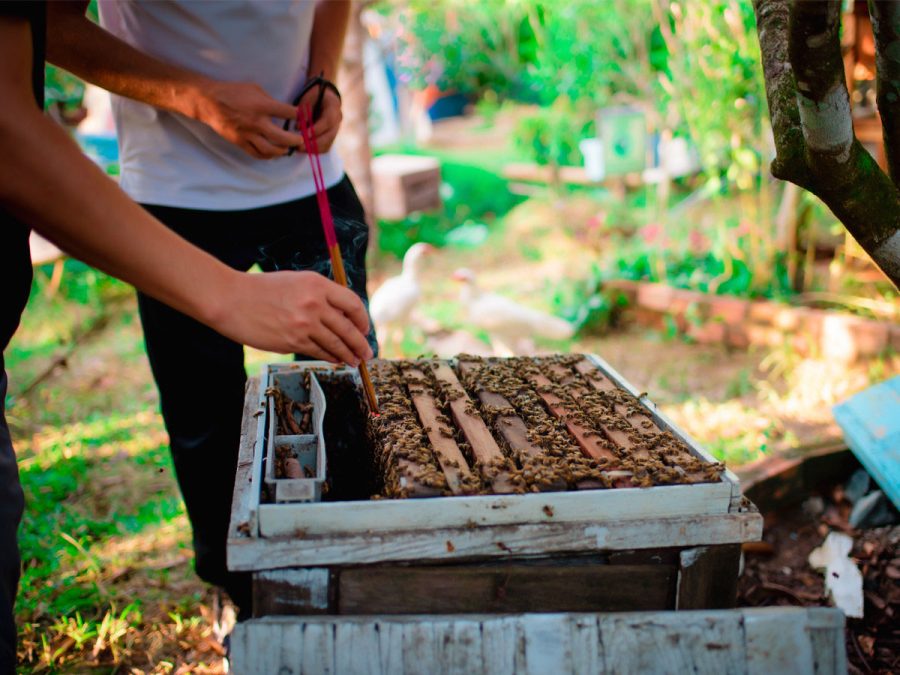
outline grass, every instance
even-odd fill
[[[47,297],[45,278],[39,274],[23,324],[8,355],[12,395],[7,400],[27,508],[18,534],[24,569],[16,605],[21,668],[25,672],[109,672],[126,666],[142,672],[172,672],[180,666],[221,671],[221,648],[214,639],[210,591],[192,574],[189,529],[173,474],[164,428],[156,407],[156,396],[146,361],[133,298],[125,286],[104,277],[85,278],[88,272],[77,267],[64,275],[64,285],[55,297]],[[50,336],[74,334],[102,315],[105,328],[84,341],[61,368],[27,396],[17,393],[60,351],[69,351]]]

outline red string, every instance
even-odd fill
[[[313,129],[310,106],[306,105],[298,109],[298,121],[310,160],[316,192],[317,201],[319,206],[326,244],[330,248],[337,245],[337,240],[333,217],[328,199],[318,146]]]

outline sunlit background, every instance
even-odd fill
[[[735,468],[774,454],[828,447],[840,438],[830,407],[855,392],[900,372],[897,294],[825,206],[807,192],[770,178],[768,164],[774,154],[751,0],[412,1],[371,3],[362,14],[364,76],[344,80],[344,92],[366,86],[372,181],[357,177],[368,157],[347,157],[347,167],[373,213],[369,295],[400,273],[403,256],[418,241],[433,245],[418,274],[407,278],[420,291],[419,301],[401,308],[385,286],[376,312],[383,356],[587,352],[600,354],[712,453]],[[11,384],[7,404],[28,504],[20,536],[25,569],[17,606],[23,664],[35,669],[115,666],[150,672],[220,672],[223,650],[216,598],[192,574],[188,524],[176,487],[132,291],[123,284],[39,245],[31,303],[7,356]],[[48,66],[47,107],[111,176],[118,174],[116,147],[105,95]],[[872,56],[859,47],[850,65],[857,134],[883,163],[879,132],[873,134]],[[248,350],[248,370],[280,357]],[[185,383],[203,397],[203,373],[185,373]]]

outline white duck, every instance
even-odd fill
[[[574,326],[561,318],[524,306],[500,295],[482,292],[477,286],[475,274],[470,269],[462,268],[454,272],[453,279],[463,283],[459,299],[465,309],[468,322],[485,331],[490,335],[496,351],[502,355],[510,355],[534,351],[533,337],[558,340],[569,339],[575,334]]]
[[[401,339],[404,325],[408,322],[421,296],[420,276],[422,265],[422,258],[437,250],[430,244],[419,242],[411,246],[404,255],[401,274],[387,279],[370,298],[369,310],[377,331],[385,345],[390,344],[391,333],[399,331]]]

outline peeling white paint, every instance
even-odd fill
[[[609,530],[607,527],[599,526],[590,526],[585,528],[584,533],[587,538],[595,537],[596,541],[596,545],[598,549],[606,548],[609,537]]]
[[[823,98],[821,102],[817,102],[798,92],[797,99],[804,137],[809,148],[815,152],[837,153],[837,161],[842,163],[848,161],[854,137],[853,132],[849,98],[846,90],[842,83],[838,81]]]
[[[708,551],[708,547],[703,546],[684,550],[680,554],[680,562],[682,568],[687,568],[695,564],[700,557]]]

